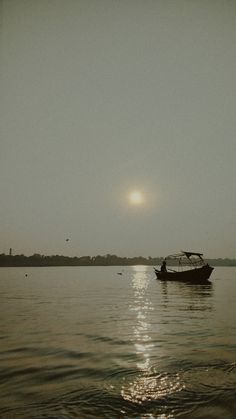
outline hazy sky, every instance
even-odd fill
[[[7,252],[11,246],[14,253],[84,255],[114,253],[121,256],[160,256],[181,250],[203,251],[207,257],[236,257],[236,0],[3,0],[1,4],[1,75],[2,91],[1,96],[0,195],[1,199],[0,220],[0,252]],[[129,203],[128,196],[134,189],[143,193],[143,202],[139,205]]]

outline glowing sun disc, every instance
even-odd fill
[[[133,205],[140,205],[144,202],[144,198],[142,193],[139,191],[134,191],[130,193],[129,198],[129,202]]]

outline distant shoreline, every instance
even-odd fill
[[[157,266],[161,264],[163,260],[163,257],[148,257],[148,258],[140,256],[136,257],[121,257],[109,254],[102,256],[101,255],[95,256],[91,256],[71,257],[59,255],[46,256],[38,254],[35,254],[31,256],[19,255],[10,255],[0,254],[0,267],[34,267],[67,266],[129,266],[136,265]],[[213,266],[236,266],[236,259],[222,258],[218,258],[216,259],[206,259],[206,262]]]

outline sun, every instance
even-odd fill
[[[142,205],[144,202],[144,197],[142,193],[143,192],[141,192],[137,190],[133,191],[129,194],[129,200],[130,204],[137,206]]]

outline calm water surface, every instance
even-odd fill
[[[122,268],[124,275],[116,275],[121,268],[114,267],[4,268],[0,268],[0,418],[8,418],[143,418],[147,419],[156,418],[236,418],[236,412],[236,315],[236,268],[215,268],[211,284],[194,286],[177,283],[164,284],[156,280],[151,267],[135,266]]]

